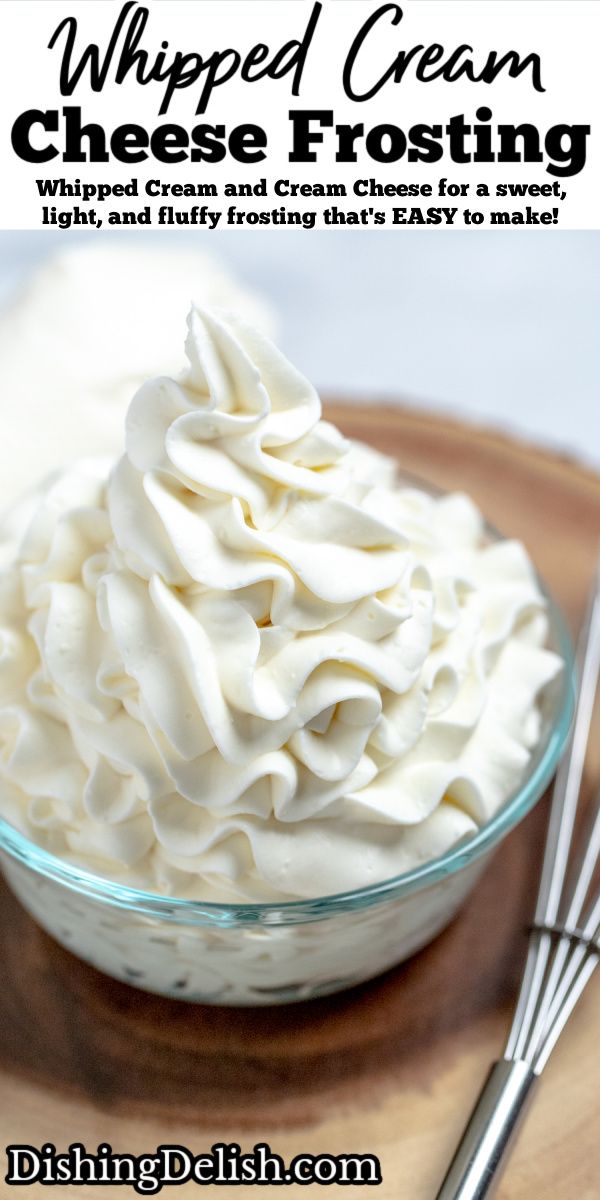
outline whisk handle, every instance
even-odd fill
[[[482,1200],[492,1195],[498,1182],[505,1157],[516,1133],[538,1076],[524,1060],[511,1061],[503,1059],[493,1065],[479,1097],[436,1200]]]

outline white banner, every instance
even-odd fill
[[[154,0],[151,5],[111,0],[5,0],[0,7],[2,74],[0,227],[16,229],[58,228],[349,228],[389,229],[598,228],[598,125],[597,48],[600,38],[600,9],[595,0],[406,0],[401,4],[363,0]]]

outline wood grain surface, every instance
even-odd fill
[[[240,1142],[245,1150],[262,1140],[287,1159],[300,1152],[377,1153],[384,1177],[376,1193],[383,1200],[431,1200],[491,1060],[500,1053],[525,947],[524,927],[531,912],[547,807],[543,802],[503,845],[460,917],[436,942],[404,966],[353,992],[297,1006],[266,1010],[218,1010],[159,999],[106,979],[59,948],[26,916],[4,886],[0,886],[0,1173],[3,1178],[5,1144],[83,1141],[89,1150],[108,1140],[117,1152],[151,1153],[160,1142],[179,1142],[198,1153],[220,1140]],[[504,533],[522,537],[574,626],[579,622],[600,534],[600,478],[570,462],[495,435],[406,409],[333,405],[328,413],[344,430],[394,454],[402,466],[444,487],[467,489]],[[600,983],[594,980],[551,1062],[500,1189],[500,1200],[597,1200],[600,1195],[599,1095]],[[122,1198],[135,1195],[129,1187],[93,1189],[57,1189],[61,1196]],[[201,1193],[191,1184],[162,1191],[183,1200]],[[267,1196],[272,1189],[240,1187],[235,1196]],[[362,1188],[328,1188],[351,1199],[366,1194]],[[300,1200],[307,1190],[292,1184],[285,1195]],[[48,1193],[36,1184],[25,1193],[33,1200]],[[0,1195],[23,1195],[0,1181]],[[591,756],[587,784],[600,765]],[[206,1187],[204,1193],[223,1197],[224,1188]]]

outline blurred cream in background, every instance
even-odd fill
[[[0,317],[0,431],[2,442],[2,469],[0,473],[0,504],[6,504],[48,472],[78,456],[105,452],[118,454],[122,451],[124,413],[140,383],[159,374],[176,375],[186,366],[182,332],[190,302],[239,310],[268,334],[275,332],[275,319],[267,304],[243,285],[218,261],[192,247],[115,243],[105,238],[62,249],[35,268],[7,299]]]

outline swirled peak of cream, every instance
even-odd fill
[[[547,648],[545,605],[525,550],[513,540],[486,544],[480,513],[465,495],[436,496],[395,482],[392,463],[370,449],[347,441],[322,418],[318,394],[267,340],[234,316],[192,309],[188,322],[188,372],[180,381],[162,377],[143,385],[131,401],[126,420],[126,452],[116,465],[86,459],[50,479],[6,519],[0,603],[0,812],[50,851],[107,876],[160,892],[216,900],[265,900],[314,896],[365,886],[439,855],[487,821],[517,788],[541,733],[540,694],[561,669],[560,659]]]

